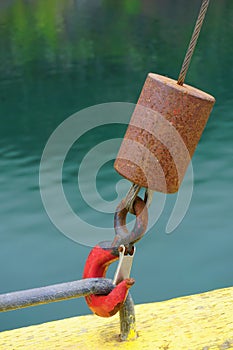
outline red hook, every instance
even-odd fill
[[[128,290],[134,283],[134,279],[128,278],[119,283],[108,295],[98,295],[92,294],[85,297],[87,303],[89,307],[93,312],[99,316],[106,317],[112,316],[117,313],[125,301],[127,296]],[[102,248],[101,245],[96,245],[91,251],[87,259],[84,270],[83,277],[84,278],[101,277],[105,277],[108,268],[110,264],[118,259],[118,257],[112,253],[112,249]]]
[[[141,237],[146,230],[146,223],[148,219],[148,211],[145,202],[138,197],[136,197],[134,208],[136,216],[136,223],[131,233],[128,232],[125,226],[125,219],[128,211],[124,209],[123,201],[119,205],[115,215],[115,224],[116,236],[113,242],[102,242],[95,246],[91,251],[86,262],[83,274],[83,278],[92,278],[105,277],[108,268],[110,264],[119,259],[119,251],[118,249],[122,243],[127,248],[132,247],[134,242],[141,238]],[[122,281],[107,295],[96,295],[92,294],[85,297],[87,303],[90,309],[96,314],[103,317],[108,317],[112,316],[118,312],[124,303],[128,293],[129,288],[136,282],[131,278],[127,278]],[[123,229],[121,225],[124,225]]]

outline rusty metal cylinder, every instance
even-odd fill
[[[191,86],[185,84],[181,86],[174,80],[157,74],[149,73],[132,116],[114,165],[117,172],[132,182],[149,189],[165,193],[173,193],[178,191],[192,156],[201,136],[215,101],[214,97]]]

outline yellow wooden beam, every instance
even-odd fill
[[[140,349],[159,350],[210,350],[214,349],[222,350],[233,348],[233,287],[195,295],[178,298],[162,302],[145,304],[136,306],[136,316],[138,336],[137,340],[126,342],[120,342],[119,337],[119,320],[117,315],[111,318],[100,318],[94,315],[81,316],[47,323],[4,332],[0,333],[0,350],[47,350],[54,349],[71,350],[73,349],[84,350]]]

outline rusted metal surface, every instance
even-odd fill
[[[133,204],[134,212],[136,216],[136,221],[134,226],[131,232],[129,232],[126,226],[126,218],[128,211],[125,206],[125,202],[123,199],[116,209],[114,220],[114,226],[116,235],[112,243],[112,247],[119,247],[120,245],[124,245],[130,251],[133,244],[140,240],[146,231],[148,223],[148,210],[145,202],[141,198],[137,196]]]
[[[174,193],[179,189],[186,170],[203,131],[215,101],[214,97],[200,90],[185,84],[182,86],[178,85],[176,81],[160,75],[149,73],[134,111],[114,165],[115,169],[123,176],[134,183],[152,190],[167,193]]]

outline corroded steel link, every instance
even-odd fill
[[[140,186],[134,183],[133,183],[126,196],[124,200],[125,204],[125,207],[130,213],[135,215],[134,206],[134,202],[141,188]],[[151,190],[146,188],[145,191],[144,201],[146,204],[148,209],[151,204],[153,197],[153,192],[155,192]]]
[[[179,76],[177,83],[180,85],[183,85],[186,76],[190,63],[196,44],[198,39],[203,22],[208,8],[209,2],[209,0],[203,0],[198,17],[195,26],[189,45],[189,46],[186,53]]]
[[[125,200],[125,207],[131,214],[135,214],[134,212],[133,205],[138,193],[139,192],[141,187],[138,185],[134,183],[133,184],[126,195]]]
[[[148,208],[149,208],[152,202],[153,198],[154,191],[151,190],[147,188],[145,192],[144,201],[147,207]]]
[[[114,220],[114,226],[116,235],[112,243],[112,247],[118,247],[122,244],[130,251],[134,243],[141,239],[146,231],[148,222],[148,210],[146,205],[144,201],[140,197],[136,197],[135,201],[133,206],[136,217],[136,221],[134,226],[131,232],[129,232],[126,226],[126,217],[129,211],[125,207],[125,201],[123,200],[118,206],[115,213]]]

